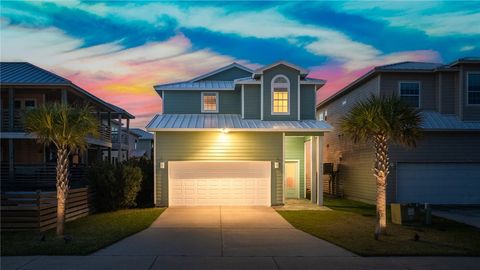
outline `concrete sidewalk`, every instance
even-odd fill
[[[307,270],[312,269],[318,270],[343,269],[361,270],[372,269],[405,270],[442,270],[451,269],[476,270],[480,264],[480,258],[462,257],[367,257],[285,257],[280,256],[270,257],[221,257],[199,256],[82,256],[77,257],[63,256],[59,257],[51,256],[45,257],[40,256],[36,257],[1,257],[1,269],[32,269],[65,270],[76,269],[80,270],[105,269],[113,269],[117,270],[130,269],[138,270],[157,269],[165,270],[172,269],[237,269],[241,270],[272,269],[292,270],[301,269]]]

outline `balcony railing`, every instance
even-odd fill
[[[123,131],[121,135],[121,139],[120,143],[123,144],[128,145],[128,135],[124,132]],[[112,143],[119,143],[119,136],[118,132],[114,131],[113,133],[112,131]]]
[[[1,162],[1,178],[2,190],[55,190],[56,186],[56,163],[32,164],[14,164],[14,168],[12,177],[10,177],[9,164],[6,162]],[[71,165],[69,169],[69,183],[71,188],[82,187],[87,184],[87,169],[85,165]]]
[[[9,111],[7,110],[2,110],[1,129],[3,131],[16,132],[20,132],[24,131],[24,126],[22,120],[22,118],[26,110],[15,110],[14,114],[13,123],[13,128],[9,128]],[[99,134],[98,139],[103,140],[101,141],[111,142],[112,138],[111,129],[108,125],[102,124],[100,125],[99,125],[97,129],[98,133]]]

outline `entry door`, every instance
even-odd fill
[[[299,198],[299,162],[297,161],[287,161],[285,162],[286,186],[286,198]]]

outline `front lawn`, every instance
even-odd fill
[[[72,240],[67,243],[62,239],[55,238],[55,229],[41,233],[29,231],[19,232],[1,232],[1,255],[87,255],[101,248],[105,247],[126,237],[149,227],[152,223],[165,209],[149,208],[147,209],[135,209],[123,210],[106,213],[95,214],[66,223],[66,235],[71,236]],[[44,241],[40,240],[42,235],[46,235]]]
[[[463,256],[480,256],[480,229],[441,218],[433,217],[433,225],[426,227],[402,226],[388,223],[387,230],[388,235],[384,236],[379,240],[374,240],[375,206],[344,199],[331,199],[325,198],[325,205],[334,211],[277,211],[296,228],[349,250],[362,256],[411,255],[440,255]],[[415,233],[421,237],[417,242],[413,240]]]

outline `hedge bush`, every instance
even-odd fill
[[[141,188],[137,195],[136,199],[137,207],[142,208],[150,207],[154,207],[154,193],[153,189],[154,185],[153,180],[154,182],[153,169],[153,161],[144,157],[134,158],[129,159],[126,163],[132,166],[138,167],[142,170],[142,174],[143,178],[141,184]]]
[[[101,162],[96,164],[95,164],[89,168],[89,180],[90,186],[95,193],[95,198],[94,202],[96,210],[101,212],[117,210],[123,208],[136,207],[136,197],[141,187],[142,177],[143,179],[142,171],[139,167],[133,166],[123,163],[117,165],[113,165],[107,162]]]

